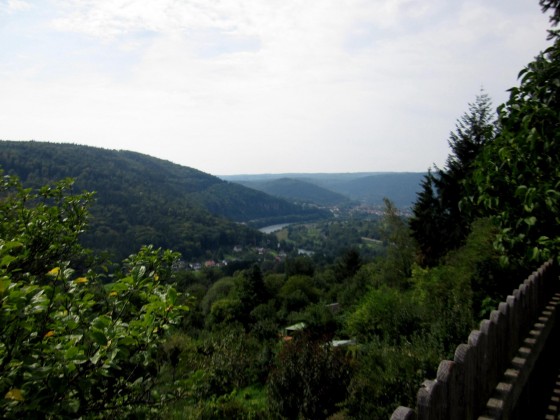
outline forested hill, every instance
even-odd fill
[[[281,197],[290,198],[307,196],[311,201],[325,205],[340,204],[345,200],[350,200],[370,205],[383,205],[383,198],[389,198],[398,208],[409,208],[416,200],[417,194],[421,189],[421,183],[426,174],[425,172],[367,172],[365,173],[326,173],[308,174],[304,173],[282,174],[238,175],[221,176],[222,179],[238,183]],[[288,184],[291,188],[285,188]]]
[[[17,175],[26,186],[38,186],[68,177],[75,178],[75,191],[96,191],[96,200],[91,209],[92,221],[90,228],[84,239],[88,247],[113,251],[119,258],[134,251],[141,245],[150,243],[180,251],[186,257],[199,255],[238,243],[253,243],[258,240],[259,233],[236,222],[248,222],[256,225],[288,221],[306,220],[325,216],[320,210],[308,209],[245,187],[225,181],[197,170],[134,152],[108,150],[85,146],[39,142],[22,142],[0,141],[0,166],[5,173]]]
[[[271,195],[288,199],[300,202],[314,203],[323,206],[333,206],[350,203],[350,199],[343,195],[304,180],[285,177],[279,179],[256,181],[239,181],[240,184],[266,193]]]
[[[366,203],[380,205],[385,197],[389,198],[397,207],[403,208],[411,206],[416,200],[417,193],[421,190],[421,182],[427,173],[415,172],[402,172],[398,173],[376,173],[353,179],[337,182],[334,179],[327,183],[332,190],[345,195],[354,200]]]

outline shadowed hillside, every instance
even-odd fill
[[[6,174],[17,174],[26,186],[35,186],[69,177],[75,179],[75,190],[96,191],[96,202],[92,207],[91,227],[84,239],[85,244],[95,249],[108,250],[120,257],[124,256],[141,245],[149,243],[178,250],[186,256],[204,255],[206,251],[211,251],[241,243],[257,243],[262,235],[239,222],[260,226],[270,223],[308,220],[326,216],[322,211],[305,208],[245,187],[230,183],[200,171],[134,152],[108,150],[78,145],[35,142],[17,142],[1,141],[0,146],[0,166]]]

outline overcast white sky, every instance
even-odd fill
[[[442,166],[448,153],[447,139],[456,122],[483,87],[497,105],[507,100],[507,89],[517,84],[517,73],[547,45],[548,17],[542,14],[537,0],[42,0],[0,0],[0,139],[66,142],[142,152],[217,175],[248,173],[396,171],[425,171],[434,163]]]

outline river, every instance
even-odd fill
[[[267,226],[258,229],[258,230],[263,233],[268,234],[278,231],[291,224],[292,223],[282,223],[284,224],[279,224]]]

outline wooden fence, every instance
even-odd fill
[[[456,349],[453,361],[445,360],[439,364],[436,380],[425,380],[417,394],[416,409],[398,407],[391,416],[391,420],[428,420],[511,418],[521,418],[515,411],[520,396],[528,386],[532,371],[542,353],[556,323],[557,310],[560,300],[560,294],[555,293],[558,289],[558,274],[555,263],[548,261],[532,274],[503,302],[499,304],[498,309],[491,312],[489,319],[481,321],[480,329],[470,332],[467,344],[460,344]]]

